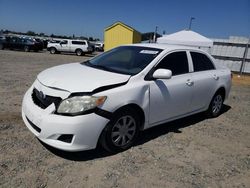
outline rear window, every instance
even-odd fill
[[[81,45],[86,45],[86,42],[82,41],[72,41],[72,44]]]
[[[213,64],[209,58],[204,54],[196,52],[191,52],[192,61],[193,61],[194,70],[195,72],[199,71],[203,71],[215,69]]]
[[[64,40],[59,43],[61,44],[68,44],[68,41],[66,40]]]

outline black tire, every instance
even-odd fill
[[[211,101],[208,109],[206,112],[206,113],[209,118],[213,118],[218,117],[221,113],[223,108],[224,96],[222,92],[216,92]]]
[[[24,46],[24,50],[25,52],[29,52],[30,51],[30,47],[28,46]]]
[[[82,56],[83,52],[81,49],[77,49],[75,52],[77,56]]]
[[[53,48],[49,48],[51,49],[49,50],[51,54],[56,54],[57,52],[56,48],[52,47]]]
[[[4,49],[3,44],[0,44],[0,50],[3,50]]]
[[[113,153],[120,152],[126,150],[132,146],[136,140],[138,136],[140,123],[141,123],[140,119],[137,114],[134,110],[130,108],[125,108],[127,109],[120,110],[114,114],[113,118],[111,120],[104,129],[101,135],[100,140],[100,145],[106,150]]]

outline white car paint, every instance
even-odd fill
[[[115,73],[97,69],[76,63],[58,66],[46,70],[38,75],[37,79],[24,96],[22,108],[22,117],[27,127],[41,140],[47,144],[62,150],[71,151],[89,150],[95,148],[102,132],[105,127],[110,120],[106,117],[93,113],[75,116],[66,116],[55,113],[57,109],[54,103],[43,109],[36,105],[32,99],[32,93],[34,88],[48,96],[60,97],[62,100],[67,98],[73,93],[89,93],[94,96],[107,96],[106,101],[98,108],[112,114],[125,105],[134,104],[141,108],[144,114],[144,123],[141,129],[146,129],[159,124],[207,110],[212,99],[217,90],[222,87],[225,89],[225,99],[228,95],[231,87],[231,74],[230,70],[219,67],[215,64],[215,70],[204,71],[200,72],[193,72],[193,65],[190,51],[205,54],[214,63],[214,59],[208,54],[200,50],[188,47],[180,46],[153,44],[135,44],[130,46],[147,47],[160,49],[164,50],[139,73],[133,76]],[[178,51],[183,51],[187,53],[189,71],[187,74],[175,75],[168,79],[145,80],[146,75],[167,55]],[[57,139],[61,134],[73,134],[74,136],[70,143],[66,143]],[[32,124],[41,129],[40,133],[33,128]]]
[[[51,68],[48,69],[40,73],[37,78],[43,85],[50,87],[54,87],[66,90],[70,92],[80,92],[78,91],[90,92],[97,88],[101,87],[102,86],[111,85],[119,83],[129,81],[127,80],[131,77],[128,75],[126,75],[114,73],[96,69],[94,69],[90,67],[84,66],[78,63],[72,63],[70,64],[62,65]],[[97,82],[93,82],[93,80],[98,80]]]

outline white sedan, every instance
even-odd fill
[[[210,55],[198,49],[182,46],[151,44],[136,44],[117,47],[90,60],[82,63],[75,63],[57,66],[46,70],[40,73],[35,81],[25,94],[22,106],[22,117],[29,130],[43,142],[56,148],[67,151],[77,151],[93,149],[100,143],[107,150],[116,152],[128,149],[135,142],[139,131],[180,118],[204,111],[211,117],[220,115],[224,100],[228,97],[231,86],[231,74],[230,70],[218,66]]]

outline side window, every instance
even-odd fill
[[[187,56],[185,51],[180,51],[182,52],[174,52],[168,55],[158,64],[156,68],[158,69],[162,68],[164,69],[168,69],[172,71],[172,74],[173,76],[176,75],[184,74],[189,72],[189,69]]]
[[[65,40],[64,40],[59,43],[61,44],[67,44],[69,42]]]
[[[196,52],[191,52],[191,55],[193,63],[194,68],[194,72],[201,71],[203,71],[215,69],[213,64],[209,58],[204,54]]]
[[[86,42],[82,41],[72,41],[72,44],[81,45],[86,45]]]

